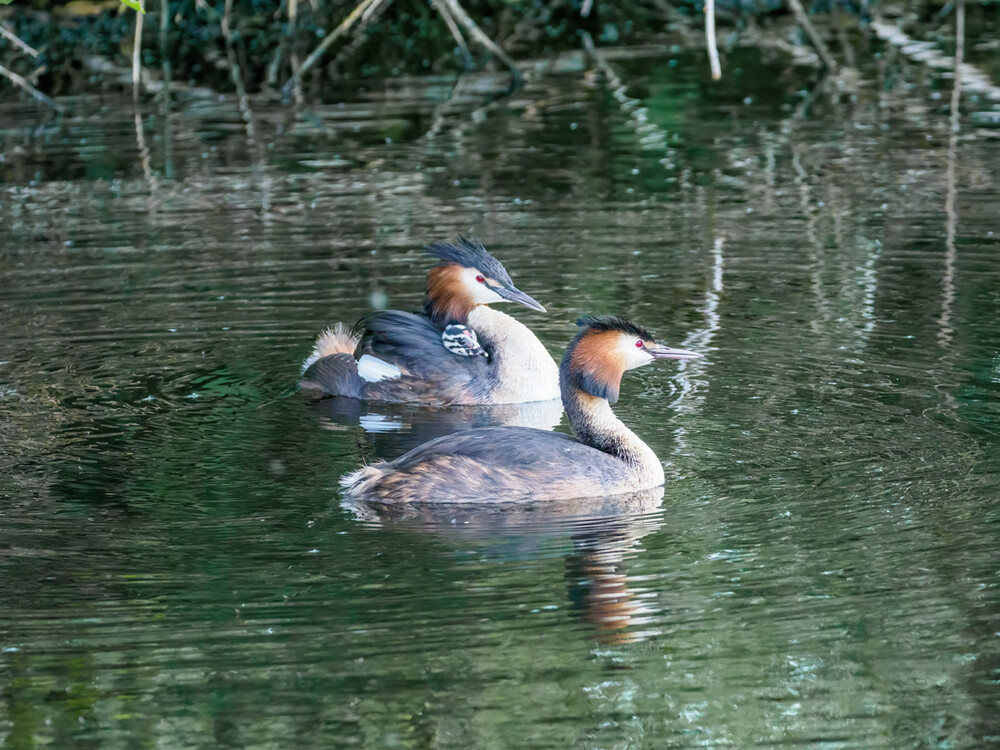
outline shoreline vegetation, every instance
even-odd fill
[[[193,89],[301,103],[318,97],[325,85],[340,80],[387,78],[420,73],[451,74],[491,68],[509,73],[511,91],[542,61],[581,49],[598,69],[606,67],[605,56],[617,46],[662,45],[704,50],[706,71],[714,81],[726,75],[726,50],[746,44],[787,52],[792,64],[814,66],[818,74],[848,72],[874,44],[893,45],[934,67],[957,70],[991,100],[1000,99],[1000,92],[987,74],[961,58],[966,33],[993,39],[997,7],[913,0],[900,4],[815,0],[808,9],[798,0],[684,0],[630,0],[612,3],[605,0],[538,0],[520,3],[503,0],[369,0],[327,3],[284,0],[278,5],[254,0],[70,0],[52,5],[36,1],[18,5],[0,5],[0,89],[6,97],[17,90],[56,111],[67,110],[60,97],[131,87],[135,99]]]

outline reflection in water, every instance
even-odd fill
[[[961,128],[960,110],[962,85],[962,64],[964,52],[965,0],[958,0],[955,15],[955,32],[956,40],[953,71],[953,84],[950,102],[950,115],[949,120],[950,130],[947,154],[945,215],[946,213],[945,266],[942,281],[942,300],[939,324],[938,340],[941,346],[946,352],[950,348],[953,332],[951,326],[951,318],[955,297],[956,232],[958,220],[957,200],[956,155]]]
[[[360,425],[372,447],[372,456],[385,460],[391,460],[427,441],[459,430],[495,426],[514,426],[550,430],[559,425],[563,412],[562,401],[554,400],[516,404],[430,408],[413,405],[363,401],[355,399],[337,397],[325,399],[309,405],[325,418],[324,426],[330,430]]]
[[[637,586],[628,574],[628,559],[635,555],[635,546],[641,538],[657,530],[664,522],[662,515],[623,516],[606,519],[598,526],[573,535],[573,552],[565,558],[571,599],[575,609],[593,628],[599,642],[607,644],[633,643],[649,637],[653,633],[635,629],[652,621],[657,613],[650,590]],[[663,493],[660,487],[655,498],[658,505]]]
[[[355,518],[368,524],[393,525],[407,534],[431,535],[447,539],[507,544],[512,537],[518,539],[519,558],[523,560],[525,550],[539,551],[568,534],[573,545],[565,559],[569,599],[574,613],[587,623],[599,642],[609,644],[633,643],[651,635],[634,628],[649,622],[655,613],[653,606],[642,599],[647,590],[635,586],[627,574],[628,559],[635,556],[638,541],[660,528],[665,523],[660,508],[664,494],[663,486],[646,491],[621,495],[539,503],[485,503],[474,506],[430,503],[386,504],[344,499],[341,503]]]

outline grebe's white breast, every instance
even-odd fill
[[[498,385],[492,394],[491,403],[514,403],[560,399],[558,367],[552,357],[532,331],[512,317],[485,305],[478,305],[468,316],[468,325],[477,332],[481,340],[487,341],[492,349],[497,371]]]

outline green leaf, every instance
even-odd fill
[[[6,5],[10,4],[13,0],[0,0],[0,5]]]
[[[145,12],[139,0],[121,0],[122,3],[135,10],[144,14]],[[4,0],[0,0],[1,3]]]

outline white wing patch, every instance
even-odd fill
[[[358,374],[364,381],[372,383],[379,382],[386,379],[394,379],[398,378],[402,375],[402,371],[397,367],[370,355],[366,354],[361,356],[357,364]]]

